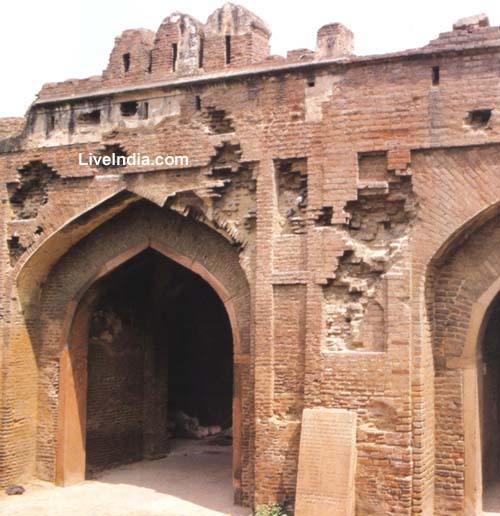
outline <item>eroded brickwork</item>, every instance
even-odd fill
[[[496,287],[500,273],[496,256],[500,175],[498,169],[500,137],[498,71],[500,31],[483,16],[463,20],[424,48],[381,56],[354,56],[352,32],[338,23],[319,29],[316,50],[292,49],[285,57],[269,56],[269,28],[258,17],[239,6],[226,4],[203,23],[178,12],[166,18],[156,33],[142,29],[126,31],[117,38],[103,76],[44,85],[21,127],[17,119],[0,120],[0,164],[2,174],[0,294],[2,330],[1,381],[0,483],[22,481],[34,476],[60,481],[65,462],[64,415],[72,406],[66,390],[64,360],[73,360],[79,392],[86,392],[87,357],[100,364],[83,329],[92,322],[84,307],[97,282],[150,246],[203,278],[216,290],[227,311],[232,330],[234,382],[234,485],[237,498],[246,505],[280,501],[293,509],[302,408],[320,406],[357,411],[356,514],[445,515],[474,514],[480,510],[480,457],[469,457],[476,444],[470,428],[480,407],[468,399],[481,333],[481,307]],[[174,168],[157,165],[96,166],[79,162],[90,153],[101,156],[186,155],[190,161]],[[161,425],[161,413],[130,413],[130,427],[140,433],[143,417]],[[90,337],[114,341],[113,331]],[[162,389],[148,386],[150,396]]]

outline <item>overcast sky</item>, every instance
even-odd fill
[[[175,11],[187,12],[204,23],[210,13],[223,4],[221,0],[115,0],[19,0],[2,3],[0,18],[0,50],[2,73],[0,84],[0,116],[22,116],[44,83],[100,74],[105,67],[116,36],[126,29],[142,27],[156,30],[164,18]],[[316,32],[322,25],[333,22],[342,22],[355,33],[355,54],[362,55],[396,51],[422,46],[442,32],[447,31],[458,18],[483,12],[488,14],[491,25],[500,25],[500,0],[377,0],[349,0],[337,1],[313,0],[281,2],[268,0],[243,0],[239,2],[262,18],[272,30],[272,53],[285,55],[287,50],[298,48],[314,49]]]

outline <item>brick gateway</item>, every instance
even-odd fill
[[[499,479],[500,275],[499,71],[500,31],[483,16],[461,20],[422,49],[366,57],[353,55],[353,33],[338,23],[319,29],[316,50],[294,49],[285,57],[269,55],[270,31],[263,21],[240,6],[225,4],[203,23],[178,12],[165,19],[156,33],[142,29],[126,31],[117,38],[106,69],[100,76],[45,85],[23,119],[0,119],[0,169],[2,173],[1,322],[0,483],[23,482],[35,476],[65,485],[83,479],[91,455],[101,467],[162,453],[168,445],[165,424],[175,387],[168,377],[168,358],[154,342],[169,342],[171,316],[158,307],[190,306],[193,319],[175,328],[194,344],[186,363],[200,364],[200,357],[210,356],[189,401],[192,405],[218,377],[226,406],[214,406],[211,414],[228,414],[233,428],[233,480],[236,499],[247,506],[279,500],[293,508],[302,409],[321,406],[357,411],[356,514],[479,514],[485,492]],[[182,168],[78,165],[78,154],[127,155],[138,153],[152,155],[187,155],[190,163]],[[106,456],[106,439],[122,443],[127,457]],[[146,283],[168,291],[170,297],[142,297]],[[215,311],[203,319],[204,305]]]

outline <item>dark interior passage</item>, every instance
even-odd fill
[[[213,289],[199,276],[153,250],[148,249],[119,267],[101,280],[97,286],[97,299],[91,317],[88,351],[88,375],[86,444],[87,476],[108,468],[142,459],[159,457],[168,453],[169,438],[177,436],[190,437],[203,437],[220,429],[230,429],[232,422],[233,353],[231,329],[223,303]]]
[[[497,298],[491,310],[485,330],[482,349],[483,370],[479,372],[481,381],[482,405],[481,418],[482,434],[481,438],[482,444],[483,485],[484,489],[500,480],[500,299]]]

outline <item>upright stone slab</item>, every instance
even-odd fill
[[[295,516],[349,516],[354,515],[354,480],[356,461],[356,413],[351,411],[336,409],[313,408],[303,410],[295,510]]]

